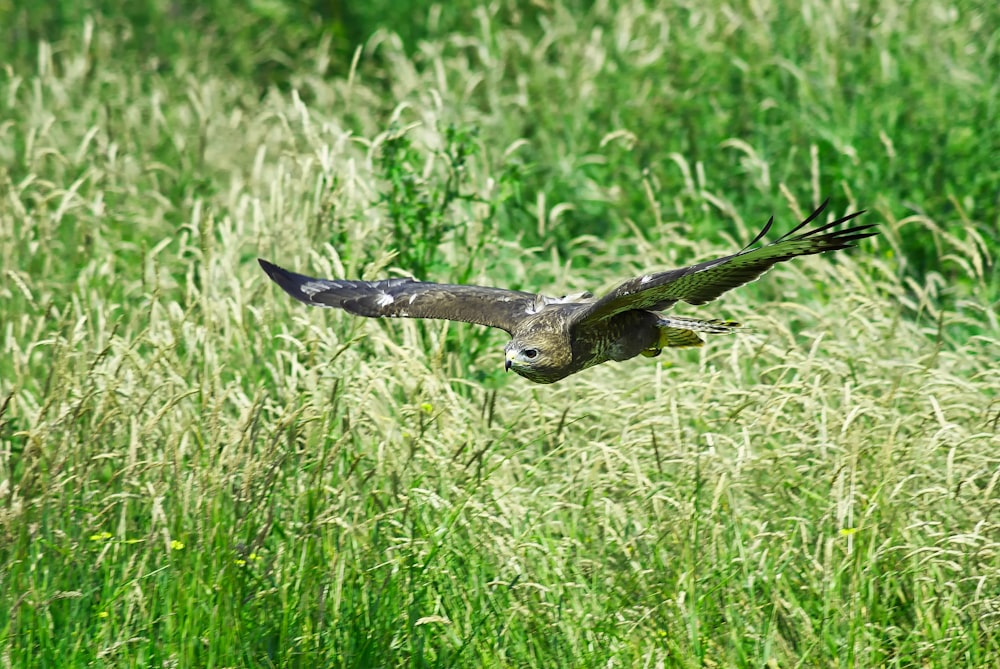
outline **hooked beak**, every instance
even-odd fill
[[[505,354],[505,372],[509,372],[513,364],[514,352],[509,350]]]

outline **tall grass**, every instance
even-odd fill
[[[0,660],[6,666],[709,666],[980,667],[1000,660],[997,494],[1000,435],[995,209],[989,207],[997,82],[989,78],[991,13],[925,2],[884,8],[858,24],[859,7],[604,5],[576,14],[553,4],[539,45],[482,9],[478,31],[427,40],[411,58],[388,33],[375,37],[348,78],[296,63],[301,93],[270,90],[179,53],[188,71],[157,72],[115,55],[114,32],[88,22],[81,36],[39,46],[37,65],[6,68],[0,95],[0,425]],[[694,313],[740,320],[754,330],[689,351],[593,368],[551,387],[501,373],[503,333],[453,323],[364,320],[294,304],[270,285],[253,262],[258,255],[316,274],[370,278],[419,272],[420,278],[500,285],[556,293],[606,288],[628,273],[686,263],[738,248],[773,211],[784,230],[826,193],[838,211],[867,206],[883,233],[855,252],[798,260]],[[908,106],[889,99],[920,61],[927,76],[911,78]],[[889,124],[890,105],[928,122]]]

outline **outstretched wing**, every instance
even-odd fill
[[[270,278],[295,299],[316,306],[339,308],[359,316],[370,317],[400,317],[441,319],[474,323],[502,329],[510,333],[517,323],[530,313],[537,296],[531,293],[479,286],[439,284],[417,281],[411,278],[395,278],[371,281],[331,280],[310,277],[291,272],[262,259],[257,260]]]
[[[874,223],[830,231],[835,227],[862,215],[864,211],[855,212],[814,229],[803,232],[798,232],[817,218],[827,206],[828,200],[820,205],[806,220],[772,243],[758,248],[751,248],[760,241],[772,226],[773,216],[761,231],[743,250],[735,254],[686,267],[634,278],[623,283],[576,315],[577,322],[602,320],[620,312],[634,309],[659,310],[666,309],[678,301],[699,305],[710,301],[727,291],[756,279],[775,264],[798,256],[814,254],[846,248],[859,239],[877,234]]]

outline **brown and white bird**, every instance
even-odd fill
[[[861,210],[804,232],[799,232],[819,217],[828,204],[827,200],[799,225],[769,245],[753,248],[771,228],[773,217],[744,249],[734,254],[682,268],[652,273],[629,279],[598,299],[587,293],[558,298],[507,289],[469,285],[440,284],[400,278],[365,281],[320,279],[296,274],[259,258],[259,263],[268,276],[294,298],[311,305],[336,308],[364,317],[428,318],[467,322],[502,329],[512,336],[505,348],[505,367],[534,382],[551,383],[604,361],[624,361],[641,354],[654,357],[665,347],[701,346],[704,342],[696,333],[730,333],[740,326],[736,322],[671,316],[660,313],[680,301],[695,305],[708,303],[727,291],[756,279],[777,263],[801,256],[848,248],[857,240],[877,234],[874,223],[837,230],[832,229],[865,213]]]

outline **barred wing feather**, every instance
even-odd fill
[[[851,247],[855,241],[876,234],[874,223],[837,230],[832,229],[863,214],[863,210],[842,217],[814,229],[800,232],[823,212],[829,202],[825,201],[804,221],[774,242],[758,248],[752,248],[772,228],[773,216],[754,240],[738,253],[686,267],[638,277],[626,281],[581,311],[576,318],[577,323],[600,321],[621,312],[634,309],[663,310],[680,301],[695,305],[703,304],[715,299],[725,292],[756,279],[774,265],[798,256],[814,254]]]
[[[417,281],[411,278],[395,278],[373,281],[333,280],[310,277],[289,271],[262,259],[257,260],[268,276],[293,298],[308,304],[342,309],[353,314],[366,317],[421,318],[443,319],[473,323],[501,329],[511,333],[517,324],[533,310],[537,297],[534,293],[479,286],[443,284]]]

